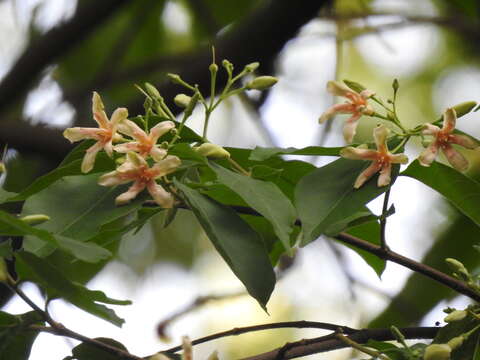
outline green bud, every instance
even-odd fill
[[[366,90],[366,87],[356,82],[348,80],[343,80],[344,83],[351,89],[359,93],[364,90]]]
[[[469,277],[469,272],[461,262],[455,259],[451,258],[446,258],[445,261],[450,268],[455,272],[463,275],[467,277]]]
[[[457,117],[461,117],[472,111],[472,110],[477,104],[477,102],[473,101],[465,101],[467,102],[463,102],[452,107],[455,110]]]
[[[392,87],[395,93],[397,92],[399,88],[399,84],[398,79],[394,79],[392,85]]]
[[[445,344],[432,344],[428,346],[425,349],[423,360],[448,360],[450,359],[450,355],[452,350],[449,345]]]
[[[467,316],[467,311],[463,310],[455,310],[450,313],[444,318],[444,321],[448,323],[462,320],[463,319]]]
[[[193,150],[197,152],[199,154],[206,157],[210,157],[219,159],[224,158],[228,158],[230,157],[230,153],[220,146],[215,144],[209,143],[204,143],[198,147],[194,147]]]
[[[252,62],[254,63],[247,64],[245,67],[245,71],[249,72],[249,73],[254,71],[259,67],[260,63],[258,62]]]
[[[6,167],[4,163],[5,162],[0,162],[0,174],[5,173],[6,171]]]
[[[256,78],[249,82],[246,86],[247,89],[264,90],[269,88],[276,84],[278,81],[278,79],[274,77],[270,76],[261,76]]]
[[[36,214],[34,215],[28,215],[21,218],[19,219],[21,220],[27,224],[32,226],[41,224],[51,219],[50,218],[50,217],[46,215],[42,214]]]
[[[402,343],[405,342],[405,338],[404,336],[397,327],[392,325],[390,328],[391,333],[394,335],[397,340],[397,341]]]
[[[190,103],[189,101],[188,105],[185,110],[185,116],[187,116],[187,117],[191,115],[197,103],[200,96],[200,95],[197,91],[191,98]]]
[[[5,261],[1,256],[0,259],[0,282],[4,282],[4,283],[8,282],[9,275],[7,269]]]
[[[178,74],[168,73],[167,76],[173,83],[178,84],[183,84],[183,80],[181,78]]]
[[[225,59],[222,62],[222,66],[228,71],[233,71],[234,67],[232,63],[229,61]]]
[[[464,336],[458,336],[451,339],[447,342],[447,345],[450,346],[451,349],[454,350],[462,345],[465,339]]]
[[[218,66],[214,63],[212,63],[209,67],[209,71],[212,73],[216,73],[218,70]]]
[[[156,88],[156,87],[151,84],[147,82],[146,81],[145,86],[147,92],[152,98],[157,99],[161,98],[161,96],[159,92]]]
[[[190,96],[183,94],[177,94],[174,99],[175,104],[179,107],[183,108],[187,108],[192,98]]]

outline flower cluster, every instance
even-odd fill
[[[402,137],[407,140],[412,136],[429,136],[433,138],[428,147],[422,152],[418,158],[419,163],[424,166],[430,166],[441,149],[450,164],[459,171],[466,171],[469,165],[467,159],[459,152],[453,148],[452,143],[468,149],[477,149],[480,144],[470,137],[465,135],[454,133],[457,116],[455,108],[448,108],[443,115],[443,124],[442,128],[430,123],[426,123],[417,131],[408,131],[399,124],[394,107],[387,116],[382,116],[375,112],[367,100],[375,94],[367,89],[357,92],[341,82],[329,81],[327,85],[327,90],[334,95],[345,97],[348,101],[342,104],[335,105],[326,110],[320,117],[319,122],[322,123],[338,113],[347,113],[352,115],[345,123],[343,131],[346,142],[351,143],[355,134],[358,122],[362,115],[374,116],[386,120],[393,121],[395,125],[399,126],[403,132]],[[347,147],[340,152],[341,156],[349,159],[373,161],[371,165],[359,175],[354,184],[354,188],[359,188],[371,177],[376,173],[380,172],[377,184],[381,186],[389,185],[391,178],[391,164],[407,164],[408,158],[403,154],[393,154],[389,152],[386,142],[389,131],[384,125],[374,128],[374,138],[378,150]],[[464,107],[468,104],[468,113],[476,103],[469,102],[457,106],[461,113],[465,113]],[[398,81],[394,87],[395,94],[398,87]]]
[[[163,121],[151,128],[148,134],[132,121],[127,119],[128,115],[127,108],[117,108],[109,121],[105,112],[103,103],[98,93],[93,92],[93,116],[100,128],[87,128],[79,127],[69,128],[64,131],[64,136],[72,142],[87,139],[93,139],[97,142],[87,150],[82,162],[81,168],[82,172],[87,173],[93,169],[97,153],[103,149],[111,158],[114,152],[126,154],[126,161],[115,170],[100,177],[98,183],[103,186],[113,186],[133,182],[129,189],[116,198],[116,204],[121,205],[127,203],[137,196],[140,192],[146,188],[157,204],[164,208],[172,208],[174,201],[172,194],[165,190],[156,180],[176,171],[181,163],[179,158],[168,154],[167,150],[157,144],[159,138],[174,128],[175,124],[171,121]],[[151,157],[153,165],[148,164]],[[131,139],[126,139],[124,135]]]

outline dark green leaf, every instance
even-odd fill
[[[215,247],[236,275],[245,286],[250,295],[256,299],[264,309],[273,290],[275,283],[275,276],[264,245],[259,235],[250,227],[231,209],[222,205],[179,182],[174,180],[175,185],[183,194],[198,220]]]
[[[120,301],[107,298],[102,292],[90,290],[79,284],[73,283],[63,276],[62,271],[54,266],[46,260],[40,258],[31,253],[20,251],[15,254],[17,269],[20,279],[33,281],[41,286],[51,298],[60,297],[68,301],[74,305],[94,315],[110,322],[118,326],[122,325],[124,321],[116,315],[114,311],[96,302],[102,302],[126,305],[131,303],[128,301]]]
[[[339,153],[342,147],[334,147],[330,148],[326,147],[311,146],[299,149],[293,147],[283,148],[275,147],[271,147],[265,148],[257,146],[250,154],[249,160],[258,161],[263,161],[277,155],[294,155],[317,156],[339,156]]]
[[[431,167],[422,167],[417,160],[410,164],[406,170],[401,173],[401,175],[411,177],[425,184],[438,192],[446,198],[460,211],[480,226],[480,213],[479,209],[480,199],[480,183],[466,176],[454,169],[450,167],[437,162],[432,163]]]
[[[235,173],[212,162],[209,162],[210,167],[216,174],[220,182],[224,184],[239,195],[247,204],[271,222],[277,235],[284,245],[285,249],[290,250],[290,235],[293,230],[293,226],[296,220],[296,213],[294,208],[289,199],[273,183],[254,179],[250,177]]]
[[[118,355],[116,355],[109,351],[100,349],[99,347],[92,345],[88,343],[82,343],[72,349],[72,354],[76,360],[121,360],[125,357]],[[98,341],[123,351],[128,352],[127,348],[122,344],[114,339],[101,337],[103,338],[94,338]]]
[[[305,245],[314,240],[328,229],[328,227],[352,216],[362,209],[367,203],[386,191],[392,185],[381,187],[376,186],[378,174],[368,181],[359,189],[352,188],[355,180],[365,167],[365,162],[345,159],[339,159],[310,173],[301,179],[297,186],[295,194],[295,201],[300,219],[302,223],[303,234],[302,245]],[[398,166],[394,166],[392,173],[392,182],[394,181],[398,172]]]
[[[38,325],[42,325],[42,321],[41,316],[37,313],[32,311],[21,315],[14,315],[4,312],[0,312],[0,359],[10,360],[28,360],[30,355],[31,348],[35,339],[39,332],[28,329],[29,325],[37,324]]]

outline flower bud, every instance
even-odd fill
[[[343,80],[344,83],[351,89],[359,93],[367,89],[366,88],[366,87],[356,82],[348,80]]]
[[[274,77],[270,76],[261,76],[256,78],[249,82],[246,86],[247,89],[264,90],[269,88],[276,84],[278,81],[278,79]]]
[[[450,359],[450,355],[452,350],[450,346],[446,344],[432,344],[428,346],[425,349],[423,360],[448,360]]]
[[[185,116],[189,117],[192,113],[197,103],[200,96],[200,95],[197,91],[191,98],[186,108],[185,109]]]
[[[466,277],[467,279],[469,276],[469,272],[461,262],[455,259],[451,258],[446,258],[445,260],[447,264],[453,271],[458,273]]]
[[[465,101],[467,102],[463,102],[452,107],[455,111],[457,116],[457,118],[462,116],[470,112],[477,104],[477,102],[473,101]]]
[[[259,62],[252,62],[254,63],[247,64],[245,67],[245,71],[250,72],[248,73],[255,71],[259,66],[260,65]]]
[[[225,58],[222,62],[222,66],[228,71],[233,71],[234,67],[232,63],[226,59]]]
[[[189,104],[191,100],[191,97],[187,95],[183,94],[177,94],[174,99],[175,104],[179,107],[184,108],[188,107]]]
[[[455,310],[450,313],[444,318],[444,321],[448,323],[462,320],[463,319],[467,316],[467,312],[464,310]]]
[[[147,82],[146,81],[145,86],[147,92],[152,98],[156,99],[161,98],[161,96],[158,90],[151,84]]]
[[[204,143],[198,147],[194,147],[193,150],[197,152],[199,154],[206,157],[210,157],[219,159],[224,158],[228,158],[230,157],[230,153],[220,146],[215,144],[209,143]]]
[[[212,63],[209,67],[209,71],[212,73],[216,73],[218,70],[218,65],[214,63]]]
[[[51,219],[50,218],[50,217],[46,215],[42,214],[35,214],[33,215],[28,215],[21,218],[19,219],[21,220],[27,224],[32,226],[41,224]]]
[[[178,74],[168,73],[167,76],[173,83],[178,84],[183,84],[183,80],[181,78]]]
[[[454,350],[462,345],[465,339],[465,337],[463,336],[458,336],[451,339],[447,342],[447,345],[450,346],[451,349]]]

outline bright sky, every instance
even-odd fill
[[[356,326],[364,319],[370,317],[387,303],[385,298],[360,287],[356,289],[358,298],[353,302],[345,296],[348,290],[341,271],[332,256],[331,251],[322,241],[316,241],[300,251],[299,263],[277,286],[270,305],[272,317],[266,317],[254,302],[247,298],[214,306],[210,306],[180,320],[171,327],[173,344],[162,344],[153,331],[159,321],[199,295],[238,290],[241,286],[217,254],[210,253],[199,259],[191,271],[186,271],[173,264],[163,264],[153,267],[144,278],[138,278],[130,269],[118,262],[113,262],[88,285],[93,289],[101,289],[114,298],[134,300],[132,306],[117,308],[118,313],[126,319],[125,327],[119,329],[60,301],[55,301],[51,307],[53,317],[76,331],[91,337],[106,336],[118,339],[137,355],[145,355],[178,343],[181,336],[188,334],[193,338],[232,327],[279,320],[289,304],[298,304],[294,319],[308,319]],[[332,32],[336,28],[323,21],[315,21],[305,27],[299,39],[289,42],[278,64],[280,81],[262,111],[268,128],[278,145],[300,147],[317,144],[321,128],[317,122],[318,116],[333,102],[324,89],[326,82],[335,76],[335,43],[333,37],[318,35]],[[418,259],[430,244],[424,241],[431,228],[425,228],[423,219],[428,216],[432,228],[438,227],[444,219],[441,211],[435,208],[438,198],[434,193],[412,180],[401,178],[396,183],[390,199],[395,203],[396,214],[388,220],[389,242],[395,251]],[[381,33],[381,42],[377,35],[364,36],[356,42],[364,56],[393,78],[422,70],[439,45],[438,30],[427,25]],[[0,76],[5,73],[16,57],[23,49],[26,26],[35,6],[40,5],[37,22],[45,31],[58,21],[72,15],[74,0],[14,0],[0,2]],[[269,145],[265,138],[255,139],[255,125],[248,121],[248,111],[240,109],[239,101],[232,101],[214,116],[213,121],[223,121],[222,117],[235,120],[224,121],[217,132],[211,136],[212,141],[233,146]],[[24,112],[37,121],[51,121],[58,126],[66,125],[73,115],[71,107],[61,101],[61,90],[52,78],[47,75],[38,89],[31,93]],[[434,100],[439,112],[447,106],[470,99],[472,93],[480,93],[480,72],[474,67],[462,67],[441,75]],[[409,272],[398,266],[389,264],[381,282],[359,257],[348,251],[348,267],[350,272],[386,294],[393,294],[401,288]],[[70,354],[71,341],[42,333],[35,343],[30,360],[58,359]],[[171,23],[175,31],[183,32],[189,25],[189,20],[177,5],[171,2],[162,18],[166,21],[177,15],[177,21]],[[339,134],[343,121],[337,121],[326,145],[341,146],[343,141]],[[16,300],[7,305],[6,311],[23,312],[31,310],[24,304]],[[234,133],[249,133],[246,137],[225,137],[225,127],[234,127]],[[423,13],[430,14],[433,9],[429,1],[418,1]],[[401,6],[406,1],[377,1],[382,6]],[[201,348],[201,358],[220,345],[210,344]],[[25,290],[41,305],[41,296],[26,285]],[[147,226],[143,231],[146,246],[153,246],[148,240],[151,235]],[[341,352],[327,354],[329,359],[344,359]],[[54,119],[44,116],[45,109],[53,109],[55,114]],[[302,337],[317,336],[317,332],[302,331]],[[378,214],[381,199],[370,205]],[[440,319],[436,314],[426,320],[431,323]],[[235,111],[236,117],[224,116]],[[415,212],[410,210],[415,201]],[[464,130],[473,130],[469,124]],[[316,359],[328,358],[321,355]]]

